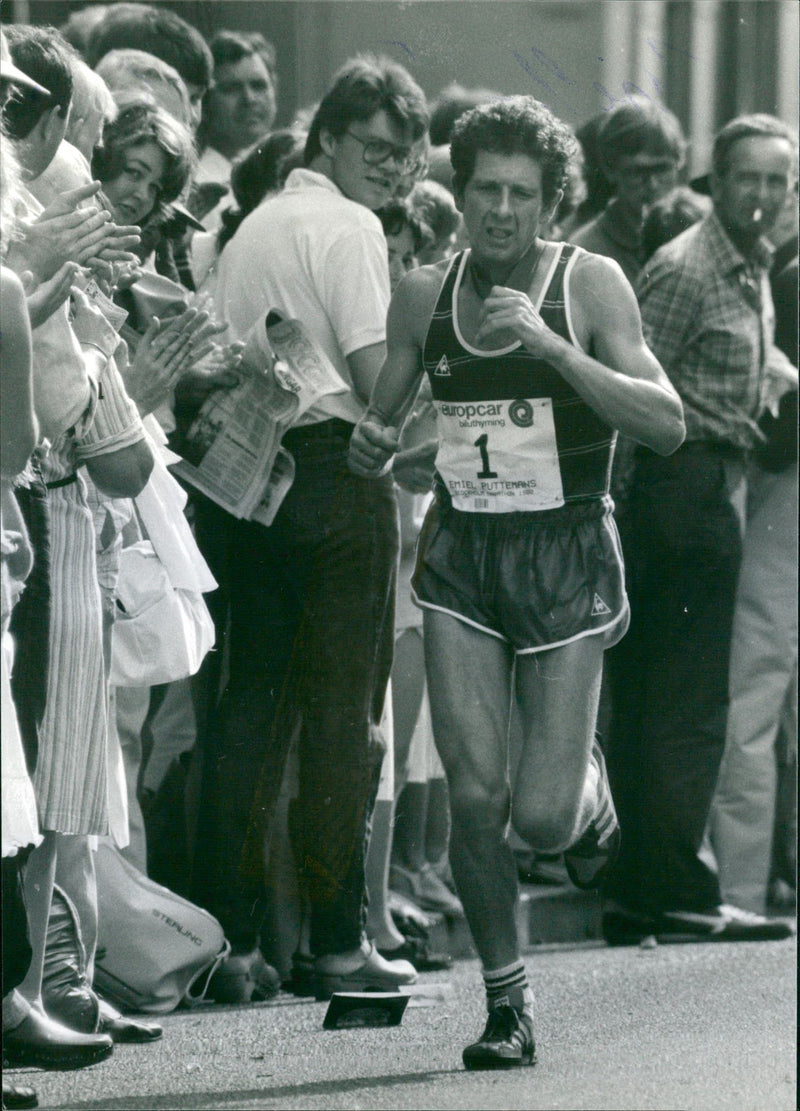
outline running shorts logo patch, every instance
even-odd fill
[[[443,355],[438,363],[434,372],[435,376],[451,376],[451,372],[449,366],[446,355]]]
[[[591,613],[592,616],[603,616],[611,613],[611,609],[600,597],[597,593],[595,593]]]
[[[509,403],[509,416],[512,422],[517,426],[523,428],[531,427],[533,423],[533,408],[527,400],[517,400]]]

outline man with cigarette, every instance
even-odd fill
[[[762,437],[757,423],[764,409],[773,336],[773,310],[768,279],[770,252],[766,238],[780,214],[796,171],[796,141],[789,127],[770,115],[739,116],[724,126],[714,140],[710,185],[714,206],[710,215],[658,251],[641,274],[637,290],[646,339],[684,403],[687,442],[668,458],[638,445],[631,503],[632,544],[625,554],[632,618],[627,644],[636,664],[630,701],[640,712],[616,714],[608,751],[609,774],[624,836],[620,856],[607,882],[603,928],[609,943],[634,943],[646,935],[681,934],[692,940],[768,939],[788,936],[789,926],[723,904],[717,877],[701,857],[700,850],[722,758],[728,710],[728,670],[734,600],[741,556],[748,456]]]

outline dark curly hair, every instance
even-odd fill
[[[154,142],[165,156],[165,168],[159,191],[159,199],[148,219],[162,215],[166,205],[178,198],[192,175],[196,164],[196,155],[192,139],[186,128],[167,112],[147,101],[135,100],[122,107],[114,120],[106,124],[103,134],[102,145],[96,148],[92,163],[92,172],[103,183],[115,179],[122,171],[126,151],[147,142]]]
[[[578,157],[579,147],[572,129],[556,117],[541,103],[531,96],[513,96],[486,103],[466,113],[455,123],[450,150],[450,158],[454,173],[453,184],[455,196],[461,196],[473,173],[477,155],[480,150],[507,155],[524,154],[541,165],[543,202],[548,206],[555,200],[556,194],[567,186],[572,161]]]
[[[412,209],[407,201],[395,200],[375,212],[381,222],[385,236],[399,236],[406,227],[410,230],[414,245],[415,254],[432,245],[434,241],[434,235],[431,229]]]
[[[237,206],[223,211],[221,215],[221,224],[217,237],[217,250],[219,253],[234,235],[243,221],[261,202],[268,194],[281,188],[285,179],[284,164],[291,155],[302,152],[305,136],[290,129],[281,129],[267,135],[234,162],[231,174],[231,190]]]

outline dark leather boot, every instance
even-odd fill
[[[100,1008],[98,999],[87,978],[86,959],[76,910],[66,893],[56,885],[54,889],[46,943],[43,978],[43,1001],[46,1012],[58,1021],[75,1030],[85,1033],[96,1033],[99,1029]]]

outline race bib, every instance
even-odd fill
[[[519,511],[538,511],[564,505],[564,497],[555,435],[552,398],[536,398],[479,402],[436,402],[439,443],[436,467],[457,509],[470,512],[501,513]]]

